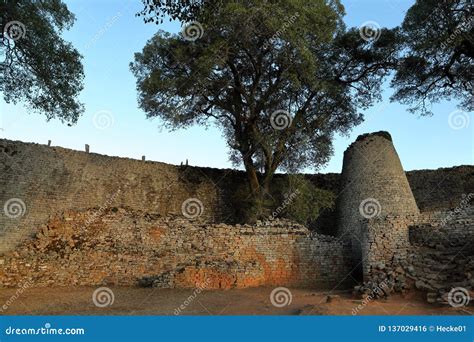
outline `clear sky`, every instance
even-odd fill
[[[85,86],[80,98],[85,105],[86,110],[76,126],[71,127],[54,120],[47,123],[44,116],[37,114],[28,114],[25,107],[8,105],[0,100],[0,137],[28,142],[45,143],[49,140],[55,145],[79,150],[83,150],[86,143],[91,146],[91,152],[140,159],[143,154],[147,159],[175,164],[188,159],[191,165],[225,168],[233,167],[228,160],[227,147],[219,131],[213,127],[206,129],[199,127],[171,132],[160,129],[159,121],[146,119],[143,111],[138,108],[134,77],[128,68],[135,52],[141,51],[147,41],[160,28],[174,33],[180,30],[179,24],[167,22],[161,25],[146,24],[134,15],[143,6],[139,0],[103,0],[91,1],[68,0],[67,5],[77,18],[75,25],[63,35],[82,53],[85,72]],[[341,172],[343,151],[360,134],[381,130],[390,131],[405,170],[429,169],[474,163],[474,119],[472,113],[464,113],[457,119],[468,119],[470,122],[458,122],[450,125],[449,116],[457,110],[455,102],[443,102],[433,106],[434,117],[421,117],[408,113],[406,106],[388,102],[392,90],[387,87],[383,94],[383,102],[376,104],[365,112],[366,121],[354,129],[348,137],[335,136],[335,154],[328,164],[321,168],[320,172]],[[406,11],[415,2],[406,0],[345,0],[346,14],[345,20],[348,26],[358,26],[367,21],[374,21],[385,27],[393,27],[400,24]],[[111,119],[98,123],[94,118]]]

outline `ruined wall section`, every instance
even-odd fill
[[[365,221],[367,235],[363,237],[364,251],[368,251],[364,265],[364,273],[368,275],[364,284],[355,288],[358,292],[372,293],[375,289],[382,288],[387,294],[393,291],[402,292],[414,288],[426,293],[428,302],[448,304],[448,294],[452,289],[461,288],[472,293],[474,289],[474,205],[472,201],[474,194],[470,194],[455,209],[448,211],[425,212],[419,215],[411,217],[387,217],[372,219]]]
[[[312,233],[305,227],[284,221],[277,221],[263,225],[237,225],[211,224],[174,217],[166,217],[125,209],[103,211],[95,210],[76,212],[69,211],[63,215],[55,217],[42,227],[36,236],[25,241],[13,251],[0,257],[0,284],[4,286],[14,286],[27,280],[36,286],[103,285],[134,285],[179,288],[192,288],[205,283],[207,288],[219,288],[223,289],[268,286],[322,287],[347,286],[351,255],[349,245],[333,237],[323,236]]]
[[[474,205],[474,193],[470,200],[454,210],[434,213],[422,216],[419,222],[409,227],[409,237],[411,248],[408,260],[408,268],[410,276],[415,282],[415,287],[428,293],[428,300],[432,302],[446,302],[448,293],[452,288],[461,287],[472,291],[474,287]]]
[[[208,168],[177,166],[156,162],[114,157],[37,144],[0,139],[0,254],[13,248],[24,239],[34,234],[40,225],[45,223],[53,216],[74,208],[82,210],[92,208],[129,207],[163,215],[172,214],[181,215],[181,206],[187,198],[198,198],[203,204],[202,218],[210,222],[236,223],[236,218],[233,197],[237,189],[246,183],[245,174],[240,171]],[[407,172],[408,178],[417,202],[426,210],[435,210],[453,208],[459,203],[462,194],[474,192],[474,166],[462,166],[448,169],[413,171]],[[347,178],[341,186],[341,175],[335,174],[305,175],[319,187],[333,192],[341,197],[352,187],[347,185]],[[336,235],[336,220],[330,212],[329,218],[324,223],[326,233]],[[5,215],[4,207],[9,203],[11,218]],[[370,180],[372,176],[361,173],[360,179]],[[8,202],[13,199],[20,199],[23,203]],[[354,207],[353,214],[358,215],[358,208]],[[355,155],[354,157],[364,159],[364,155]]]
[[[140,161],[82,152],[56,147],[0,140],[0,201],[2,205],[0,219],[0,253],[12,248],[21,241],[34,233],[39,225],[48,221],[51,216],[73,208],[80,210],[91,208],[125,207],[150,213],[163,215],[171,213],[182,214],[182,203],[189,198],[197,198],[202,204],[201,217],[211,222],[224,220],[230,216],[224,199],[226,188],[219,184],[224,176],[232,178],[235,173],[231,171],[175,166],[156,162]]]

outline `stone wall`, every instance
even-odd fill
[[[233,198],[236,189],[247,181],[242,171],[184,166],[177,166],[156,162],[114,157],[36,144],[0,139],[0,204],[2,209],[9,199],[20,199],[24,204],[25,213],[14,220],[0,212],[0,254],[15,247],[22,240],[35,233],[38,226],[54,216],[72,208],[83,210],[91,208],[100,208],[106,205],[123,206],[158,214],[180,214],[183,202],[189,198],[198,198],[203,204],[202,217],[211,222],[236,223],[236,216]],[[416,200],[420,207],[428,209],[441,206],[448,208],[452,207],[461,200],[461,194],[474,192],[474,166],[465,166],[451,169],[412,171],[407,173]],[[341,195],[340,174],[316,174],[306,176],[319,187]],[[323,231],[332,235],[336,234],[336,212],[328,214],[324,221]]]
[[[474,193],[474,166],[468,165],[449,168],[440,168],[436,170],[419,170],[406,172],[409,183],[417,204],[421,211],[440,211],[457,207],[464,197],[470,193]]]
[[[470,290],[474,289],[474,204],[470,201],[452,211],[433,212],[420,218],[419,222],[409,227],[409,240],[411,246],[408,257],[407,264],[410,269],[409,275],[414,281],[417,289],[428,292],[428,300],[433,301],[447,302],[447,293],[453,288],[460,287]],[[469,197],[474,199],[474,193]]]
[[[460,288],[464,291],[472,291],[474,287],[474,205],[472,201],[474,193],[470,193],[458,207],[450,211],[441,211],[425,212],[420,215],[409,217],[380,217],[365,221],[362,242],[364,254],[364,284],[356,288],[358,292],[372,293],[377,289],[382,289],[387,294],[394,291],[401,292],[414,288],[427,293],[427,297],[430,302],[448,303],[448,293],[453,289]]]
[[[205,281],[213,288],[222,288],[276,285],[314,287],[345,285],[351,277],[347,275],[358,265],[367,280],[376,284],[386,280],[394,290],[405,290],[412,280],[419,288],[436,289],[430,282],[440,262],[447,262],[452,273],[446,273],[464,285],[472,278],[472,247],[445,246],[443,240],[473,242],[472,232],[473,212],[464,205],[462,195],[474,193],[474,167],[466,166],[449,169],[410,171],[406,178],[391,140],[383,133],[361,136],[345,153],[344,175],[326,174],[306,175],[316,186],[337,193],[341,227],[350,230],[351,242],[339,235],[336,239],[336,223],[333,216],[324,221],[326,235],[315,234],[304,227],[287,222],[255,226],[237,225],[233,195],[245,181],[245,174],[239,171],[181,166],[106,156],[35,144],[0,140],[0,265],[0,286],[13,286],[28,279],[38,286],[115,284],[169,287],[192,287]],[[376,198],[375,216],[367,218],[360,214],[360,203],[367,198]],[[467,212],[459,217],[445,210],[461,207]],[[455,284],[439,278],[444,287]],[[456,265],[447,260],[454,256]],[[420,214],[416,204],[425,209]],[[413,188],[412,196],[408,181]]]
[[[154,214],[181,214],[183,202],[190,198],[196,198],[202,203],[200,216],[210,222],[226,222],[232,220],[233,212],[228,199],[231,195],[234,185],[242,183],[241,173],[233,170],[221,170],[204,168],[182,167],[161,163],[113,157],[42,145],[0,140],[0,200],[2,207],[9,206],[10,216],[5,215],[4,210],[0,216],[0,253],[13,248],[21,241],[35,232],[38,225],[44,223],[52,216],[70,209],[83,210],[106,206],[129,207],[135,210],[141,210]],[[20,210],[22,215],[17,215],[16,209]]]
[[[186,288],[205,283],[207,288],[241,288],[257,286],[331,287],[348,285],[351,258],[349,246],[336,238],[312,233],[305,227],[284,221],[275,221],[257,226],[243,225],[208,224],[198,221],[192,221],[177,217],[164,217],[124,208],[111,208],[106,210],[69,211],[43,225],[35,236],[25,241],[13,251],[5,253],[0,259],[0,285],[13,286],[28,281],[37,286],[100,285],[112,284]]]
[[[392,269],[399,265],[399,262],[406,259],[410,244],[408,226],[416,220],[418,216],[400,216],[388,215],[364,220],[362,227],[361,241],[363,258],[363,272],[365,280],[369,280],[378,269]]]

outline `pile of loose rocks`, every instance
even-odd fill
[[[354,287],[354,295],[370,296],[373,298],[387,298],[393,293],[405,293],[411,286],[410,275],[409,271],[413,269],[408,265],[401,266],[405,264],[400,261],[397,262],[398,266],[391,265],[387,265],[382,261],[372,267],[369,279],[361,284]]]

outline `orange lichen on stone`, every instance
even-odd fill
[[[278,258],[271,260],[267,260],[267,257],[262,253],[257,252],[256,248],[252,246],[249,246],[243,250],[243,260],[254,261],[258,262],[263,270],[263,275],[260,277],[252,281],[252,277],[245,277],[245,283],[255,283],[259,285],[264,284],[276,284],[289,283],[298,279],[298,269],[289,267],[288,261],[287,261],[282,258]]]
[[[237,280],[237,288],[245,288],[262,286],[266,285],[264,276],[261,272],[257,272],[252,275],[245,275],[240,279]]]
[[[234,226],[196,223],[178,218],[165,218],[123,208],[116,210],[99,208],[59,214],[40,226],[35,236],[26,241],[15,250],[0,256],[0,283],[4,286],[16,286],[18,280],[28,276],[35,286],[101,285],[134,285],[179,288],[194,288],[225,289],[261,286],[313,286],[318,283],[337,281],[337,275],[346,272],[346,263],[332,258],[343,255],[350,250],[335,239],[318,240],[310,236],[306,228],[295,224],[291,226],[286,222],[273,222],[272,226],[264,227]],[[309,248],[316,243],[319,248]],[[320,277],[322,267],[324,272]]]
[[[187,267],[184,271],[176,276],[175,282],[179,287],[183,287],[188,288],[193,287],[197,288],[198,287],[206,289],[228,289],[235,288],[237,279],[235,275],[231,274],[225,273],[221,271],[209,268],[203,268]]]
[[[160,227],[151,227],[150,230],[149,234],[152,240],[156,242],[159,242],[163,236],[164,235],[165,235],[167,231],[166,228]]]

